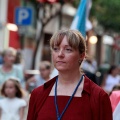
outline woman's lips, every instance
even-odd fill
[[[56,63],[57,63],[61,64],[66,62],[62,61],[57,61]]]

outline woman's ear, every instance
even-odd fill
[[[84,51],[81,55],[80,53],[80,60],[83,60],[85,57],[85,53]]]

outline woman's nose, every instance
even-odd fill
[[[59,57],[64,57],[64,51],[61,49],[58,54]]]

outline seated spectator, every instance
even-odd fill
[[[40,74],[38,74],[34,76],[27,80],[26,85],[26,87],[30,92],[35,88],[43,84],[50,79],[51,67],[51,66],[50,62],[46,61],[42,61],[40,64],[39,68]]]

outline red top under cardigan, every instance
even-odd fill
[[[73,119],[75,120],[112,120],[112,113],[111,104],[109,98],[109,97],[100,87],[93,83],[90,79],[85,76],[84,85],[84,87],[82,93],[82,100],[80,100],[81,104],[79,105],[83,105],[78,109],[82,109],[82,117],[81,115],[79,119]],[[37,88],[33,90],[33,91],[30,98],[29,107],[28,113],[27,120],[43,120],[41,116],[42,116],[41,110],[43,109],[45,105],[48,98],[50,92],[55,82],[56,78],[56,77],[46,83],[44,85]],[[76,111],[73,108],[70,114],[69,112],[69,115],[72,115],[72,112]],[[89,114],[90,112],[87,111],[91,110],[91,116]],[[56,117],[55,119],[53,118],[52,120],[56,120]],[[63,119],[61,120],[65,120],[67,119]],[[48,118],[49,119],[44,119],[46,120],[50,119]],[[53,115],[56,116],[56,115],[57,114]],[[45,113],[48,114],[50,113]],[[91,117],[91,119],[89,118]],[[49,109],[49,106],[48,107]]]
[[[84,113],[82,101],[83,100],[82,97],[74,97],[71,102],[69,106],[65,112],[62,117],[62,120],[83,120],[85,114]],[[54,100],[54,96],[48,96],[48,97],[45,102],[38,114],[38,118],[36,119],[41,120],[57,120],[56,110],[55,107]],[[57,96],[57,100],[59,112],[61,114],[67,103],[70,97],[71,96]],[[91,108],[90,107],[90,102],[87,104],[89,105],[86,112],[87,112],[87,117],[90,119],[88,120],[92,120]]]

